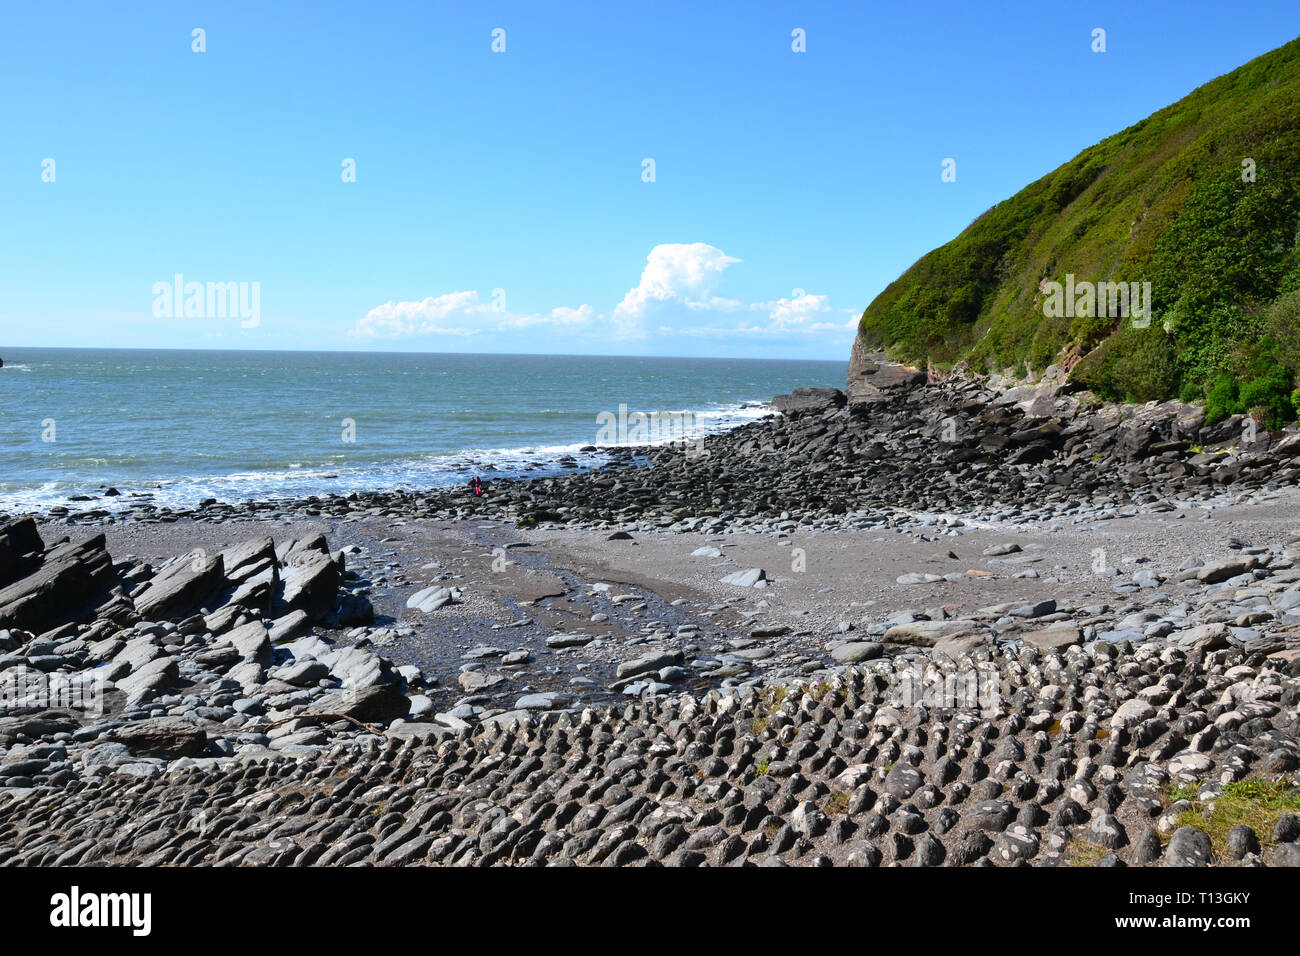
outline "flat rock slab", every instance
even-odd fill
[[[630,661],[624,662],[618,665],[616,677],[622,679],[650,672],[656,672],[664,668],[682,663],[682,653],[650,653]]]
[[[936,658],[943,657],[956,661],[971,654],[982,647],[989,647],[992,643],[992,635],[985,632],[961,634],[945,637],[938,640],[933,647],[933,653]]]
[[[270,641],[275,644],[294,639],[305,633],[311,626],[310,618],[305,611],[295,610],[271,622],[268,634]]]
[[[254,621],[239,627],[225,635],[223,640],[231,644],[238,652],[243,661],[254,661],[263,665],[270,663],[273,650],[267,629],[260,621]]]
[[[868,641],[856,641],[843,643],[836,646],[831,650],[831,658],[838,663],[855,663],[881,658],[884,653],[884,646],[878,642]]]
[[[467,693],[476,693],[491,689],[507,682],[508,678],[502,674],[479,671],[467,671],[459,675],[457,684]]]
[[[935,583],[944,580],[944,576],[927,573],[915,572],[901,575],[896,578],[896,583],[902,585],[910,585],[928,583]]]
[[[1022,634],[1021,638],[1024,643],[1041,651],[1062,650],[1082,643],[1082,634],[1078,627],[1069,626],[1047,628],[1042,630]]]
[[[455,598],[459,596],[459,589],[443,586],[433,586],[417,591],[407,599],[406,607],[426,613],[431,613],[454,602]]]
[[[551,648],[559,649],[585,646],[595,639],[593,635],[570,633],[552,635],[546,639],[546,645]]]
[[[1253,569],[1258,565],[1258,558],[1253,555],[1241,555],[1205,563],[1196,573],[1196,579],[1207,584],[1217,583],[1226,580]]]
[[[896,625],[888,629],[883,636],[883,642],[915,646],[932,647],[942,638],[983,630],[977,622],[966,619],[954,619],[938,621],[918,621]]]
[[[200,755],[207,748],[207,735],[202,729],[181,718],[160,717],[147,719],[126,724],[111,731],[112,738],[127,747],[133,754],[170,759]]]
[[[520,698],[515,705],[515,710],[549,710],[566,707],[573,703],[574,698],[570,695],[557,692],[549,692],[526,695]]]
[[[766,586],[767,576],[765,571],[760,568],[749,568],[729,574],[722,578],[720,583],[726,584],[738,587],[757,587]]]
[[[134,669],[127,675],[116,680],[115,687],[131,698],[137,698],[147,694],[160,692],[172,686],[179,678],[179,668],[176,660],[169,656],[163,656],[152,660]]]

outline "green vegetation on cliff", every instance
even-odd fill
[[[1294,417],[1292,390],[1300,361],[1300,51],[1299,38],[1198,89],[1182,100],[1077,155],[1073,160],[987,211],[951,242],[927,254],[873,300],[861,318],[859,334],[866,346],[885,349],[893,358],[945,365],[964,359],[980,370],[996,371],[1027,366],[1038,373],[1053,362],[1079,360],[1070,377],[1108,398],[1144,401],[1169,397],[1206,398],[1212,418],[1246,410],[1271,423]],[[1065,283],[1068,273],[1080,282],[1150,282],[1154,319],[1147,329],[1099,307],[1053,317],[1045,314],[1047,282]]]

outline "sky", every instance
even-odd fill
[[[922,254],[952,238],[984,211],[1091,145],[1300,33],[1300,3],[1280,2],[902,2],[408,3],[313,3],[7,3],[0,7],[0,346],[323,349],[846,359],[860,311]]]

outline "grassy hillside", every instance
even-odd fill
[[[980,370],[1041,369],[1054,362],[1079,360],[1070,377],[1112,399],[1209,398],[1214,417],[1247,408],[1272,421],[1294,417],[1291,392],[1300,357],[1300,47],[1299,38],[1198,89],[1182,100],[1102,142],[983,214],[954,240],[924,256],[866,307],[858,333],[866,346],[885,349],[893,358],[947,365],[964,359]],[[1155,320],[1143,331],[1124,319],[1093,315],[1045,317],[1042,282],[1065,282],[1066,273],[1087,281],[1151,282]],[[1245,159],[1254,160],[1254,182],[1243,181]]]

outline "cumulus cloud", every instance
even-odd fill
[[[659,305],[675,303],[697,311],[708,308],[724,309],[740,305],[733,300],[718,299],[712,295],[727,267],[742,261],[707,243],[668,243],[655,246],[649,254],[638,285],[629,291],[614,310],[612,318],[616,332],[623,337],[639,337],[644,334],[643,321],[649,312]]]
[[[370,310],[353,328],[352,336],[363,338],[394,338],[424,336],[526,335],[540,332],[583,333],[605,339],[607,344],[646,338],[647,325],[658,335],[716,339],[805,337],[810,341],[836,344],[851,339],[856,323],[856,311],[833,307],[827,295],[794,290],[789,297],[753,302],[718,294],[726,270],[742,261],[705,242],[657,244],[650,252],[638,281],[606,315],[589,305],[556,307],[542,313],[514,313],[506,311],[499,297],[483,302],[476,291],[452,292],[417,301],[387,302]]]

